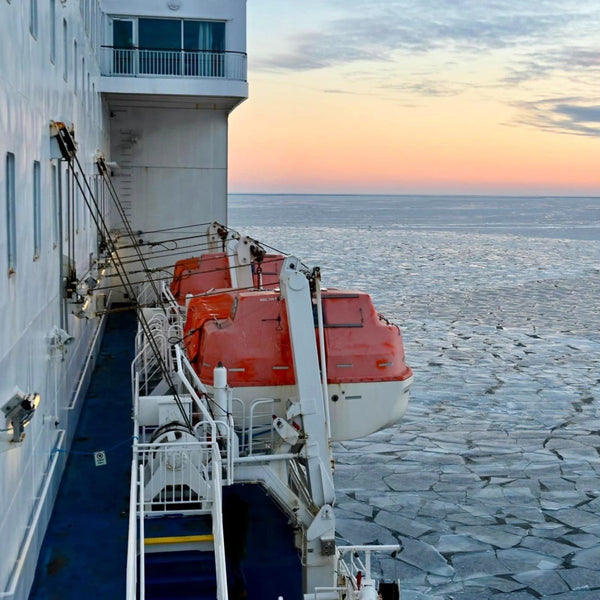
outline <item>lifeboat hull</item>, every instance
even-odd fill
[[[234,407],[246,424],[245,429],[257,428],[269,432],[274,417],[285,417],[289,402],[297,396],[293,358],[284,299],[277,290],[245,291],[228,290],[191,300],[184,335],[188,356],[196,372],[205,385],[213,385],[213,369],[220,363],[228,369],[228,380],[236,400]],[[377,314],[367,293],[335,290],[323,295],[329,407],[332,439],[340,441],[363,437],[398,422],[406,410],[413,373],[404,361],[404,352],[400,330]]]
[[[345,441],[361,438],[391,426],[402,418],[407,408],[409,400],[409,392],[412,382],[412,376],[405,380],[397,381],[329,384],[328,388],[331,437],[333,441]],[[277,417],[285,418],[288,400],[297,396],[296,385],[280,386],[238,387],[233,390],[234,400],[233,409],[235,422],[245,422],[244,431],[254,429],[257,435],[269,434],[273,419]]]

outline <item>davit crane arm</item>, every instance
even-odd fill
[[[324,396],[317,352],[310,286],[307,276],[300,269],[300,261],[294,257],[289,257],[284,260],[280,275],[281,293],[285,300],[298,396],[297,402],[292,404],[288,411],[288,418],[300,416],[305,440],[304,449],[308,478],[312,499],[319,511],[306,532],[306,574],[305,589],[310,590],[323,586],[331,586],[331,576],[335,550],[335,520],[332,508],[335,498],[332,470],[332,456],[328,431],[325,403],[328,399]]]

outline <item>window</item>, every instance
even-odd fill
[[[113,69],[115,74],[133,73],[133,55],[134,51],[133,30],[133,21],[129,19],[115,19],[113,22]]]
[[[7,263],[9,276],[16,271],[17,250],[16,221],[15,177],[15,157],[13,153],[7,153],[6,158],[6,214],[7,236]]]
[[[64,164],[64,168],[61,166],[60,171],[60,176],[62,181],[60,189],[66,190],[66,210],[63,211],[62,215],[63,217],[62,230],[64,234],[64,240],[66,244],[69,239],[70,232],[72,228],[71,225],[73,212],[72,205],[72,198],[73,194],[69,179],[69,173],[68,166]],[[59,162],[60,166],[64,163]]]
[[[179,50],[181,47],[181,21],[173,19],[141,18],[138,21],[138,27],[139,45],[140,49],[163,50]]]
[[[173,19],[158,19],[142,18],[138,20],[139,51],[140,55],[139,66],[140,73],[149,74],[181,75],[180,55],[181,43],[181,22]]]
[[[66,82],[68,78],[68,36],[67,23],[66,19],[63,19],[63,77]]]
[[[40,255],[41,241],[41,188],[40,161],[34,161],[33,166],[33,243],[33,251],[34,249],[33,257],[34,261],[38,259]]]
[[[58,171],[56,165],[52,164],[51,167],[51,175],[53,215],[53,246],[55,249],[59,241],[59,220],[60,214],[58,180]]]
[[[138,45],[137,51],[139,72],[145,74],[201,76],[224,77],[225,22],[151,18],[139,18],[136,23],[132,20],[118,19],[113,20],[113,41],[115,61],[115,72],[120,73],[132,72],[132,58],[135,51],[134,32],[136,24]]]
[[[96,96],[95,83],[92,83],[91,105],[92,120],[97,120],[97,101]]]
[[[224,77],[224,57],[222,53],[225,48],[225,23],[217,22],[187,21],[183,21],[183,48],[185,52],[185,75],[192,76],[201,76]]]
[[[73,63],[74,91],[77,95],[78,81],[78,47],[77,40],[74,40],[73,45]]]
[[[191,21],[187,20],[183,22],[183,50],[190,51],[217,52],[225,50],[225,23],[221,22],[213,22]]]
[[[50,59],[52,63],[55,63],[56,57],[56,0],[50,0]]]
[[[81,68],[81,81],[82,97],[82,101],[85,105],[86,99],[85,95],[86,93],[86,86],[85,88],[86,83],[85,74],[85,57],[82,57]]]
[[[91,13],[91,22],[90,26],[91,32],[91,40],[92,46],[95,50],[96,43],[96,39],[97,17],[97,5],[94,1]]]
[[[30,0],[30,32],[35,39],[38,35],[38,0]]]

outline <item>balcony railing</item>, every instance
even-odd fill
[[[245,81],[247,75],[246,54],[241,52],[223,51],[217,52],[207,51],[165,50],[130,48],[126,49],[107,46],[102,46],[102,75],[129,77],[173,77],[196,78],[216,78]]]

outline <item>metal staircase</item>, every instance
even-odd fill
[[[217,596],[217,579],[214,546],[214,538],[209,517],[189,518],[186,522],[182,534],[181,520],[166,517],[147,520],[145,528],[144,553],[145,594],[146,600],[214,600]],[[191,535],[191,530],[198,532]]]
[[[226,421],[217,422],[209,409],[206,391],[173,341],[181,338],[181,322],[179,313],[163,308],[144,308],[147,328],[139,328],[136,340],[136,356],[132,364],[135,442],[133,448],[129,537],[127,600],[207,599],[228,600],[225,556],[222,507],[223,476],[230,477],[231,429]],[[148,342],[147,329],[153,337],[153,345],[161,350],[158,358]],[[163,365],[169,369],[168,377],[164,376]]]
[[[147,600],[214,600],[217,596],[217,582],[214,558],[214,552],[188,551],[174,551],[170,552],[148,553],[145,558],[145,569],[146,573],[145,588],[145,596]]]

